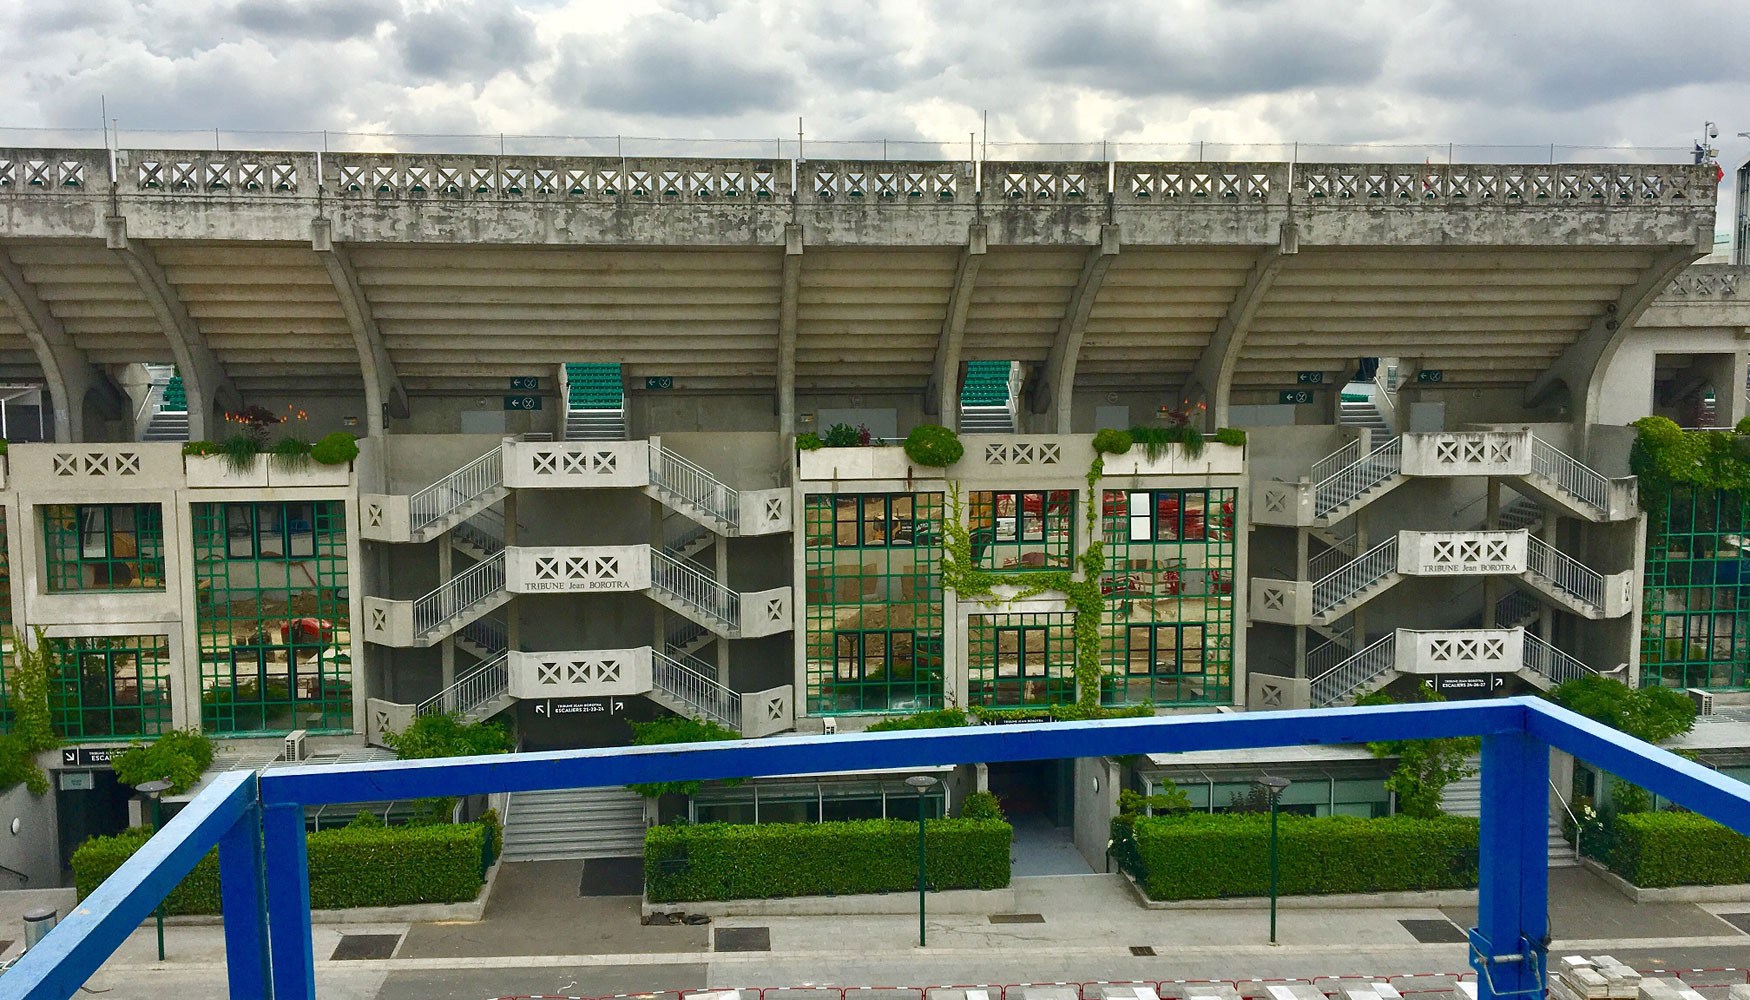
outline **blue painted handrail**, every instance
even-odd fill
[[[1566,751],[1730,827],[1750,835],[1750,786],[1634,739],[1537,698],[1490,701],[1114,720],[573,751],[281,769],[260,776],[223,774],[0,980],[0,1000],[19,997],[66,1000],[210,848],[219,846],[231,996],[237,1000],[314,998],[304,811],[305,805],[542,789],[951,764],[1467,736],[1483,737],[1478,926],[1470,931],[1471,962],[1478,972],[1478,1000],[1543,994],[1547,949],[1547,789],[1550,747]]]

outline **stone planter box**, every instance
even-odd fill
[[[266,488],[269,484],[268,456],[263,455],[254,456],[248,471],[235,471],[223,456],[184,456],[185,470],[188,486],[192,488]]]
[[[1143,445],[1134,445],[1129,452],[1121,455],[1106,455],[1104,462],[1104,474],[1108,477],[1122,476],[1175,475],[1241,475],[1245,470],[1245,449],[1241,446],[1220,444],[1209,440],[1197,458],[1191,459],[1182,445],[1170,445],[1164,454],[1152,461],[1148,459]]]
[[[942,479],[946,473],[944,469],[919,466],[912,463],[902,447],[894,446],[827,448],[800,452],[800,478],[807,480],[877,480]]]
[[[309,462],[297,467],[288,467],[270,460],[268,464],[268,478],[270,487],[345,487],[350,485],[352,473],[351,464],[327,465]]]

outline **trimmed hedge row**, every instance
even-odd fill
[[[488,832],[480,823],[376,828],[354,827],[325,830],[307,834],[312,909],[329,909],[470,901],[477,898],[482,882]],[[84,899],[149,838],[148,828],[135,828],[115,836],[90,838],[75,851],[72,861],[78,898]],[[213,914],[221,911],[217,853],[211,851],[166,898],[166,914]]]
[[[1477,886],[1478,821],[1474,818],[1444,816],[1427,820],[1401,816],[1373,819],[1340,816],[1316,818],[1287,814],[1279,815],[1279,892],[1284,896],[1468,888]],[[1133,822],[1140,869],[1132,871],[1151,899],[1174,900],[1268,895],[1270,821],[1267,814],[1243,813],[1140,817]]]
[[[861,820],[797,824],[711,824],[653,827],[647,833],[645,849],[645,890],[652,903],[820,895],[842,895],[916,890],[918,835],[916,823],[896,820]],[[1009,885],[1012,829],[1008,823],[993,819],[941,819],[926,823],[926,881],[933,889],[994,889]]]
[[[1609,867],[1633,885],[1650,888],[1695,885],[1726,885],[1750,883],[1750,839],[1698,814],[1673,812],[1618,814],[1611,823],[1614,842],[1608,858]]]

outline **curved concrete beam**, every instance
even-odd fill
[[[1293,223],[1284,223],[1278,245],[1263,251],[1234,297],[1183,388],[1182,399],[1207,402],[1211,429],[1226,426],[1228,422],[1232,382],[1238,361],[1255,315],[1281,268],[1286,255],[1298,253],[1298,242]]]
[[[969,226],[968,240],[960,253],[956,273],[923,401],[925,412],[936,414],[943,426],[958,430],[961,359],[964,329],[979,269],[988,247],[987,227],[982,223]]]
[[[169,342],[188,396],[189,432],[191,439],[205,439],[215,406],[222,406],[229,410],[241,409],[242,399],[234,384],[208,345],[148,247],[127,239],[125,217],[108,217],[108,247],[131,273]]]
[[[329,219],[315,219],[312,224],[312,246],[327,271],[355,342],[364,382],[367,416],[367,435],[379,436],[385,433],[384,415],[406,418],[410,411],[405,389],[387,352],[370,306],[346,250],[333,244]]]
[[[22,269],[0,247],[0,300],[4,300],[17,319],[37,356],[45,377],[54,410],[55,437],[58,442],[80,442],[85,440],[83,414],[86,395],[95,389],[96,403],[103,414],[112,419],[120,418],[128,412],[124,396],[107,375],[94,365],[66,332],[64,327],[25,279]]]
[[[792,223],[785,226],[785,249],[782,265],[779,318],[776,381],[778,427],[784,459],[788,463],[790,452],[789,436],[795,433],[796,413],[796,347],[802,256],[804,247],[802,225]]]
[[[1582,426],[1588,425],[1598,410],[1604,375],[1623,341],[1641,315],[1674,278],[1693,262],[1712,250],[1711,239],[1704,248],[1695,244],[1672,247],[1661,252],[1637,281],[1623,292],[1526,390],[1525,401],[1529,407],[1546,400],[1558,382],[1568,387],[1573,421]]]
[[[1053,413],[1054,433],[1065,434],[1070,433],[1073,386],[1080,349],[1086,326],[1105,274],[1119,251],[1119,225],[1108,223],[1101,226],[1100,243],[1089,250],[1079,279],[1072,293],[1046,362],[1043,380],[1035,392],[1031,409],[1036,414]]]

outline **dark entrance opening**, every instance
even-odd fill
[[[997,796],[1015,832],[1011,850],[1012,874],[1019,876],[1088,874],[1093,871],[1074,845],[1074,760],[1045,760],[989,764],[988,768],[989,790]]]
[[[99,769],[88,772],[91,776],[91,787],[87,789],[67,789],[62,787],[61,776],[68,772],[53,772],[58,822],[58,837],[62,871],[69,872],[72,853],[89,837],[112,835],[127,828],[129,817],[128,803],[133,789],[118,782],[112,770]]]

